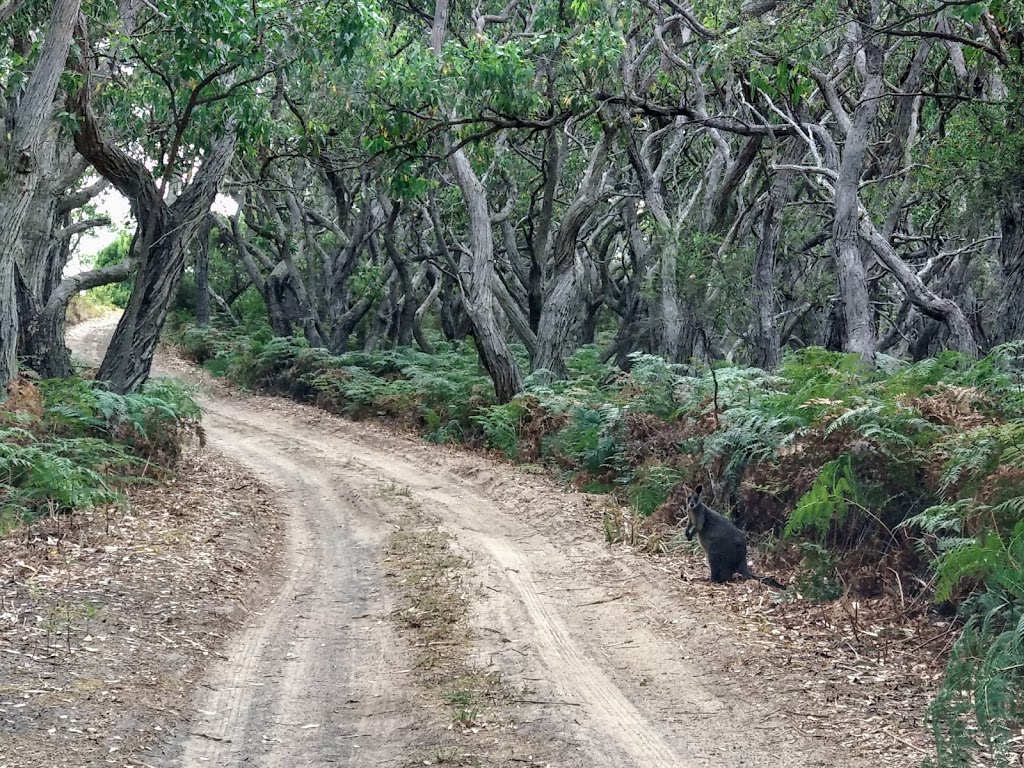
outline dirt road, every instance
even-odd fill
[[[165,766],[401,766],[414,764],[689,767],[858,766],[847,742],[804,736],[786,711],[800,695],[781,696],[758,684],[755,648],[737,642],[714,614],[698,603],[682,604],[674,592],[675,576],[624,550],[608,548],[600,534],[600,498],[562,492],[552,481],[485,458],[396,435],[372,425],[349,422],[306,407],[268,398],[235,396],[222,392],[203,396],[209,445],[249,466],[274,490],[288,513],[286,567],[276,591],[197,689],[190,721],[176,740],[147,762]],[[464,593],[471,631],[462,653],[469,668],[496,674],[505,689],[518,692],[502,710],[507,722],[476,735],[479,753],[440,750],[451,743],[452,715],[414,666],[414,639],[389,620],[398,599],[387,545],[394,533],[411,527],[448,533],[453,551],[469,562]],[[79,333],[78,348],[97,350],[99,326]]]
[[[613,558],[588,523],[563,506],[570,498],[550,498],[546,483],[482,461],[284,404],[206,399],[207,429],[213,445],[251,467],[279,492],[289,511],[288,574],[277,597],[215,671],[196,702],[199,714],[177,760],[179,765],[319,765],[400,765],[429,739],[415,731],[435,728],[415,693],[402,645],[385,618],[392,608],[382,570],[387,534],[399,525],[395,497],[408,495],[433,522],[452,535],[484,589],[476,591],[476,654],[498,668],[512,686],[530,680],[535,701],[566,702],[523,709],[522,720],[534,722],[536,752],[554,765],[682,767],[686,766],[835,765],[811,743],[796,743],[781,722],[762,712],[753,690],[744,702],[729,699],[706,673],[694,648],[688,661],[677,641],[653,632],[644,609],[659,599],[629,558]],[[619,593],[629,593],[629,601],[596,602]]]

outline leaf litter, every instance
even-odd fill
[[[175,479],[129,491],[124,505],[51,516],[16,531],[0,542],[0,767],[23,768],[95,765],[146,766],[146,752],[172,736],[208,660],[217,654],[258,597],[257,583],[270,571],[281,546],[281,522],[268,493],[248,471],[212,451],[188,455]]]

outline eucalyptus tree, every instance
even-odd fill
[[[985,189],[977,163],[968,171],[951,156],[950,139],[965,142],[983,121],[1014,125],[1013,42],[1007,43],[1010,3],[993,10],[971,6],[751,3],[735,6],[678,0],[565,4],[518,1],[463,7],[437,3],[430,13],[396,3],[383,10],[386,31],[343,67],[308,68],[276,79],[261,95],[275,132],[263,142],[247,143],[231,184],[240,212],[218,228],[263,296],[276,333],[302,332],[310,342],[341,351],[353,344],[416,343],[431,348],[422,326],[432,314],[453,341],[469,331],[502,400],[518,391],[522,377],[508,342],[521,341],[534,367],[565,375],[565,358],[603,323],[618,329],[605,354],[626,365],[632,351],[656,352],[676,361],[723,356],[774,367],[784,344],[824,343],[872,361],[877,350],[924,355],[943,345],[974,355],[997,323],[984,301],[998,295],[1010,306],[1016,265],[1012,194]]]
[[[476,346],[502,400],[518,392],[522,378],[507,342],[506,327],[529,351],[532,368],[546,368],[564,376],[564,360],[574,349],[588,319],[584,306],[600,307],[599,266],[588,256],[584,237],[610,199],[618,130],[615,115],[601,115],[593,93],[617,80],[617,58],[622,46],[620,25],[600,5],[512,2],[502,5],[483,3],[472,9],[437,4],[429,24],[415,15],[395,13],[391,43],[395,52],[371,84],[370,101],[380,105],[381,132],[371,143],[376,152],[405,155],[415,175],[433,187],[426,203],[443,285],[450,274],[457,279],[458,292],[440,291],[442,319],[448,318],[453,308],[466,314]]]
[[[668,2],[661,6],[650,2],[649,31],[631,44],[622,94],[606,93],[634,118],[646,121],[655,140],[638,136],[630,158],[645,195],[644,216],[658,220],[662,197],[679,193],[669,223],[701,233],[701,241],[682,241],[691,266],[689,279],[707,283],[678,308],[716,324],[719,343],[747,337],[753,359],[770,366],[778,355],[764,346],[782,335],[775,322],[791,313],[802,315],[806,297],[790,296],[789,307],[777,305],[776,295],[790,290],[775,280],[776,249],[792,252],[783,267],[791,272],[807,249],[831,243],[835,292],[824,333],[809,341],[827,341],[831,332],[837,346],[872,360],[878,346],[902,337],[889,312],[894,302],[902,314],[931,320],[917,324],[915,337],[941,324],[945,344],[969,355],[978,353],[977,325],[960,304],[970,261],[989,238],[990,224],[975,225],[973,238],[956,231],[951,218],[932,218],[924,235],[919,228],[936,206],[969,206],[967,198],[944,202],[925,161],[942,145],[947,119],[974,103],[997,99],[998,44],[988,40],[1012,23],[1009,4],[998,4],[998,19],[982,3],[968,6],[901,5],[881,2],[850,8],[838,3],[816,3],[795,13],[796,4],[748,4],[737,8]],[[745,252],[752,260],[749,297],[739,297],[752,314],[749,324],[720,326],[730,313],[720,299],[729,295],[728,265]],[[692,165],[672,165],[670,179],[701,179],[689,188],[651,183],[652,170],[673,152],[673,131],[683,131],[688,151],[699,136],[709,149]],[[672,268],[661,256],[661,326],[672,328]],[[827,277],[818,263],[801,266],[797,273]],[[658,243],[652,236],[631,238],[641,248]],[[976,97],[964,92],[965,79],[981,86]],[[792,235],[780,232],[777,219],[786,214]],[[704,264],[692,260],[703,241]],[[751,225],[756,215],[761,219],[760,238]]]
[[[134,390],[147,378],[157,340],[182,272],[189,246],[201,227],[234,156],[239,137],[246,146],[258,145],[267,133],[266,111],[276,75],[303,60],[320,59],[337,62],[350,54],[368,20],[366,7],[319,3],[297,6],[281,1],[212,3],[126,0],[120,4],[117,20],[99,18],[93,28],[107,35],[94,45],[83,28],[77,41],[84,55],[75,68],[79,79],[67,102],[76,119],[75,146],[84,157],[129,200],[138,228],[131,259],[138,265],[132,296],[97,375],[118,391]],[[96,114],[101,107],[111,118],[104,124]]]
[[[2,6],[4,26],[0,42],[0,71],[4,85],[0,87],[0,118],[3,128],[0,132],[0,385],[4,384],[17,372],[17,347],[20,327],[16,283],[16,273],[24,245],[22,238],[24,224],[41,179],[57,170],[53,166],[56,149],[55,125],[53,121],[53,105],[65,67],[81,5],[80,0],[56,0],[51,4],[10,0]]]
[[[61,172],[53,172],[38,185],[23,233],[23,259],[18,268],[18,300],[19,330],[18,355],[41,377],[66,377],[72,373],[71,363],[64,341],[65,317],[70,299],[80,291],[128,276],[123,268],[93,270],[69,276],[63,274],[70,261],[72,248],[81,234],[93,228],[111,224],[109,217],[91,212],[91,202],[108,187],[108,182],[92,178],[88,171],[88,165],[75,151],[69,139],[58,144],[55,155]]]

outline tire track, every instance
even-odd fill
[[[553,602],[539,593],[527,556],[504,534],[507,522],[498,520],[494,503],[478,495],[469,481],[431,471],[415,458],[347,439],[343,429],[327,435],[268,420],[265,415],[255,416],[222,401],[205,403],[216,436],[222,434],[221,424],[228,422],[253,430],[259,429],[279,440],[291,440],[306,453],[339,473],[352,487],[365,493],[382,480],[403,484],[438,517],[472,558],[487,557],[504,577],[503,587],[514,595],[512,610],[519,635],[527,634],[534,654],[534,674],[542,672],[552,685],[552,695],[579,705],[584,721],[577,738],[586,745],[587,759],[580,766],[649,766],[653,768],[686,768],[693,765],[670,747],[664,737],[593,660],[588,660]]]
[[[274,600],[243,633],[226,660],[214,666],[196,699],[196,715],[169,766],[216,766],[257,765],[272,768],[299,765],[394,765],[417,747],[419,705],[407,687],[399,642],[387,622],[373,619],[391,610],[375,562],[385,532],[342,485],[327,477],[317,463],[319,456],[279,440],[266,441],[258,428],[240,422],[227,427],[223,421],[210,426],[210,437],[218,447],[251,467],[279,492],[289,507],[285,578]]]

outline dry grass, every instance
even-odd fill
[[[450,722],[450,728],[439,742],[409,757],[407,766],[474,766],[484,765],[526,768],[543,765],[523,757],[530,751],[516,733],[509,707],[517,695],[501,681],[499,674],[470,663],[473,641],[469,611],[479,589],[468,581],[471,563],[453,551],[451,538],[425,521],[417,504],[407,497],[406,508],[409,512],[402,526],[391,535],[385,560],[386,574],[398,597],[398,606],[391,616],[414,652],[414,675],[433,703]],[[401,497],[400,489],[388,492]]]

